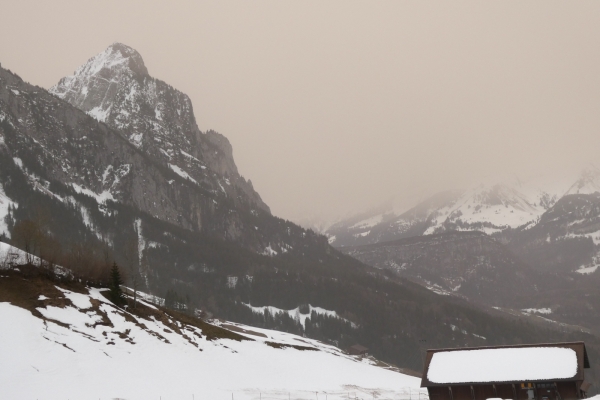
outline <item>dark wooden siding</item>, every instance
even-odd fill
[[[507,384],[497,383],[494,390],[494,384],[464,385],[436,386],[427,388],[430,400],[484,400],[492,398],[496,398],[520,400],[528,400],[528,390],[521,389],[520,385],[516,384],[514,392],[512,384]],[[535,399],[540,400],[546,397],[550,400],[574,400],[579,398],[577,395],[580,382],[571,381],[569,382],[557,382],[556,387],[561,396],[558,397],[554,388],[550,389],[544,388],[535,388],[534,393]],[[451,398],[449,387],[451,388],[452,394]],[[547,382],[552,384],[555,382]]]
[[[557,382],[557,388],[563,400],[578,399],[578,389],[579,385],[573,381],[568,382]]]
[[[431,400],[451,400],[450,397],[449,391],[447,387],[437,386],[439,387],[434,387],[428,388],[429,398]]]
[[[456,386],[452,386],[452,388],[453,400],[472,400],[472,397],[471,390],[470,386],[458,385]]]
[[[482,399],[483,400],[490,398],[492,398],[499,397],[494,393],[493,386],[489,384],[487,385],[473,385],[473,388],[475,396],[474,396],[476,400]]]
[[[504,399],[515,399],[514,395],[513,386],[510,384],[496,384],[496,388],[498,396],[497,397]]]

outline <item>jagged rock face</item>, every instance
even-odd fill
[[[161,220],[189,229],[215,235],[225,239],[243,241],[247,247],[262,252],[271,239],[264,237],[264,232],[255,230],[256,222],[248,222],[261,214],[272,218],[268,212],[259,209],[238,191],[235,201],[225,191],[209,190],[182,177],[171,169],[153,160],[133,145],[116,130],[95,120],[66,102],[56,98],[45,90],[25,83],[20,78],[6,70],[0,69],[0,156],[13,161],[28,175],[31,185],[49,196],[64,201],[68,201],[53,194],[51,190],[51,182],[56,181],[96,198],[101,208],[106,200],[113,200],[135,208]],[[208,143],[215,148],[219,143]]]
[[[234,161],[232,147],[225,137],[213,131],[202,133],[197,125],[189,97],[166,83],[150,76],[139,53],[130,47],[115,43],[80,67],[73,75],[64,78],[49,91],[97,119],[120,131],[136,147],[177,174],[214,193],[223,192],[235,202],[241,198],[268,212],[269,208],[254,190],[251,183],[240,176]]]

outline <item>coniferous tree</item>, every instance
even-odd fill
[[[110,290],[110,298],[113,303],[120,306],[124,304],[126,300],[120,286],[123,284],[119,268],[115,262],[111,268],[110,275],[110,282],[109,286]]]

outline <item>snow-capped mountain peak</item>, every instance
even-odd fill
[[[431,224],[424,234],[429,234],[446,230],[479,230],[489,234],[501,231],[508,228],[515,228],[535,220],[546,210],[543,206],[529,198],[515,187],[504,184],[481,184],[465,191],[455,202],[437,210],[432,215]]]
[[[50,88],[50,92],[62,99],[66,100],[101,121],[106,122],[111,106],[112,95],[117,91],[121,81],[135,77],[140,78],[148,75],[148,71],[140,54],[132,48],[120,43],[114,43],[100,53],[90,59],[75,71],[73,75],[62,78],[58,84]]]
[[[244,198],[265,211],[270,211],[249,182],[240,176],[233,159],[231,145],[225,137],[213,131],[201,132],[198,128],[190,97],[164,82],[149,75],[141,55],[135,49],[120,43],[115,43],[90,59],[70,76],[61,79],[58,84],[49,89],[50,92],[98,120],[116,129],[136,147],[189,183],[208,188],[215,195],[235,199]]]
[[[352,220],[334,225],[327,232],[334,246],[343,246],[376,243],[409,237],[452,231],[480,231],[488,234],[492,234],[534,223],[539,220],[540,216],[556,202],[559,197],[554,192],[541,189],[536,185],[522,182],[514,177],[506,180],[478,184],[466,189],[441,192],[419,203],[409,210],[402,213],[374,214],[357,222]]]

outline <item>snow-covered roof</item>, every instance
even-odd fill
[[[568,343],[570,344],[540,345],[487,348],[437,350],[429,351],[428,361],[423,379],[423,386],[446,384],[502,382],[514,382],[556,380],[571,379],[579,375],[581,367],[588,367],[588,363],[584,362],[585,348],[583,343]]]

